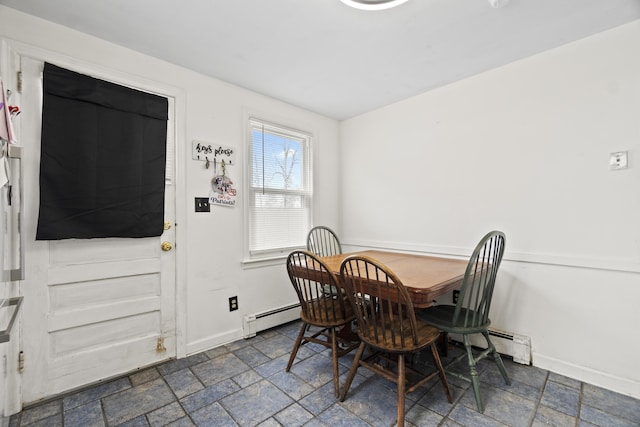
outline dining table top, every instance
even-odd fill
[[[422,308],[431,306],[436,298],[460,287],[462,283],[468,260],[414,254],[375,250],[367,250],[322,257],[319,258],[326,264],[330,271],[339,277],[341,264],[344,259],[352,255],[369,257],[380,262],[388,267],[400,280],[407,289],[415,308]]]

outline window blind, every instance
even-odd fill
[[[249,222],[250,257],[255,258],[285,254],[296,248],[304,247],[311,222],[312,186],[311,173],[311,136],[306,133],[253,118],[249,122],[250,141],[249,190],[250,195]]]

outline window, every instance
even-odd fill
[[[311,179],[311,138],[309,134],[250,117],[249,122],[249,153],[248,178],[249,188],[248,192],[249,202],[248,220],[249,254],[252,259],[284,255],[296,248],[304,247],[306,243],[306,235],[310,227],[311,217],[312,184]]]

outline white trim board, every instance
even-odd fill
[[[517,252],[507,250],[504,255],[503,260],[510,261],[573,267],[617,271],[640,273],[640,262],[632,259],[623,259],[600,257],[588,257],[566,254],[535,252]],[[414,244],[409,244],[402,242],[373,241],[356,239],[344,240],[343,247],[351,247],[355,250],[376,249],[418,253],[426,255],[436,255],[460,258],[466,258],[473,252],[473,248]]]
[[[534,352],[532,354],[533,365],[542,369],[600,387],[633,397],[640,400],[640,383],[626,378],[616,376],[581,366],[573,364],[538,353]]]
[[[219,334],[209,336],[196,341],[191,342],[187,345],[186,352],[186,356],[190,356],[201,352],[210,350],[223,345],[239,340],[243,338],[243,328],[237,328],[232,330]]]

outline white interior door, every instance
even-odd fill
[[[22,56],[21,127],[21,142],[24,147],[23,155],[25,204],[23,224],[26,251],[24,279],[22,289],[24,295],[22,329],[24,358],[23,385],[23,402],[28,403],[167,359],[176,355],[175,298],[175,249],[163,250],[161,244],[166,241],[175,247],[175,186],[173,180],[173,119],[168,122],[168,156],[165,204],[165,231],[161,237],[134,239],[115,238],[95,239],[74,239],[55,241],[35,241],[39,196],[39,169],[43,62]],[[174,114],[173,102],[170,97],[169,118]],[[104,80],[113,80],[101,75]]]

